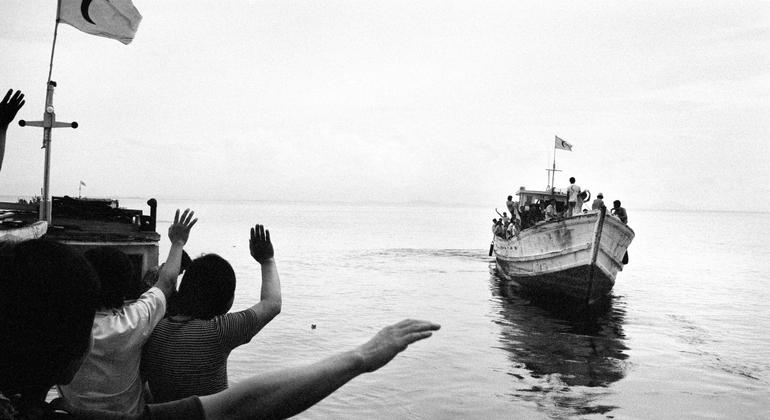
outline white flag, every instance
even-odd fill
[[[555,148],[570,151],[572,151],[572,145],[557,136],[555,136]]]
[[[59,20],[89,34],[115,39],[125,44],[129,44],[133,39],[141,21],[142,17],[130,0],[60,0]]]

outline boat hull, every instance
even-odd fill
[[[612,216],[603,217],[599,211],[555,221],[542,223],[523,231],[509,239],[496,237],[494,245],[497,272],[502,277],[529,294],[540,295],[555,295],[579,301],[592,303],[609,293],[613,287],[617,273],[623,269],[623,259],[634,236],[634,231]]]

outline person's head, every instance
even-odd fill
[[[497,224],[497,219],[495,218],[493,218],[493,224]]]
[[[180,284],[178,292],[172,297],[171,309],[174,314],[191,316],[195,318],[208,319],[224,314],[232,307],[236,282],[234,270],[230,264],[223,258],[215,254],[207,254],[193,260],[185,272]]]
[[[576,182],[576,181],[574,177],[570,177],[569,180],[570,183],[573,184]]]
[[[85,258],[75,253],[68,246],[48,240],[37,239],[20,243],[7,250],[0,265],[0,359],[0,390],[4,393],[31,393],[50,388],[53,384],[66,384],[70,382],[89,350],[91,343],[91,333],[99,292],[99,283],[95,273]]]
[[[508,201],[512,201],[512,195],[509,195],[507,198]]]
[[[140,290],[140,283],[135,274],[132,262],[124,252],[115,247],[105,246],[87,250],[84,255],[96,272],[101,284],[101,292],[99,298],[99,306],[105,308],[119,308],[123,306],[124,300],[137,298]]]
[[[619,208],[621,205],[621,201],[619,200],[614,200],[613,203],[614,208]]]
[[[597,196],[598,199],[603,199],[603,193],[600,192]]]
[[[503,212],[503,216],[506,217],[507,217],[507,212]]]

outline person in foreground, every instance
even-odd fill
[[[255,376],[217,394],[201,397],[192,397],[163,404],[150,404],[138,415],[68,407],[63,400],[45,403],[46,392],[55,384],[68,384],[72,379],[91,347],[91,330],[98,301],[99,287],[98,279],[86,260],[72,251],[68,246],[43,239],[37,239],[18,244],[5,251],[0,260],[0,342],[0,419],[43,419],[66,418],[95,419],[204,419],[286,418],[301,412],[315,404],[358,375],[375,370],[385,365],[410,344],[428,337],[441,326],[427,321],[407,320],[385,328],[367,342],[353,350],[335,355],[313,364]]]
[[[2,169],[2,164],[4,157],[7,129],[9,125],[13,120],[18,112],[25,103],[24,98],[24,94],[17,90],[14,94],[12,89],[10,89],[0,103],[0,169]]]
[[[249,247],[251,255],[261,267],[262,280],[260,301],[244,311],[228,313],[233,304],[236,281],[234,270],[226,260],[215,254],[209,254],[196,258],[186,270],[178,291],[169,302],[169,316],[160,321],[143,350],[142,363],[142,376],[147,380],[154,402],[166,402],[195,395],[200,396],[213,394],[226,389],[228,385],[227,360],[232,349],[248,342],[276,316],[280,313],[282,304],[281,289],[269,231],[258,223],[250,232]]]
[[[157,324],[163,317],[166,311],[166,301],[175,289],[184,246],[188,240],[190,231],[198,219],[193,219],[194,213],[187,209],[181,214],[177,209],[173,222],[167,231],[171,245],[167,260],[160,269],[158,282],[133,302],[124,302],[136,294],[141,284],[134,277],[133,267],[128,256],[115,247],[102,247],[88,250],[84,255],[96,272],[102,287],[92,330],[92,348],[71,383],[58,386],[59,393],[71,406],[120,412],[138,415],[144,409],[143,382],[139,373],[142,348]]]

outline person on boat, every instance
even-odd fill
[[[496,213],[501,217],[500,221],[502,224],[504,229],[506,229],[509,224],[511,220],[507,213],[508,212],[503,212],[502,214],[495,208]]]
[[[510,213],[512,222],[516,223],[518,220],[519,226],[521,223],[521,218],[518,211],[519,206],[518,202],[513,201],[513,196],[510,194],[507,198],[506,205]]]
[[[70,384],[59,386],[59,393],[71,406],[86,409],[97,409],[139,415],[144,408],[143,382],[140,377],[140,363],[143,346],[158,322],[162,319],[166,311],[166,301],[175,288],[182,255],[182,250],[197,219],[193,219],[194,213],[187,209],[180,215],[178,209],[167,233],[172,247],[154,286],[140,296],[138,300],[124,304],[125,300],[135,294],[140,285],[134,278],[134,271],[130,260],[126,254],[116,248],[106,247],[91,249],[84,254],[95,270],[101,285],[101,291],[98,297],[98,307],[92,329],[93,344],[90,352]]]
[[[499,219],[493,219],[493,223],[494,223],[492,230],[494,235],[502,237],[506,236],[505,235],[505,229],[502,224],[502,219],[498,220]]]
[[[24,94],[18,90],[14,93],[10,88],[0,103],[0,171],[2,168],[6,142],[6,135],[8,127],[25,103]]]
[[[581,189],[579,185],[575,184],[576,181],[574,177],[569,178],[570,185],[567,192],[568,194],[568,203],[567,216],[576,215],[580,214],[581,209],[582,205],[582,200],[578,197],[581,192]]]
[[[227,313],[233,305],[236,280],[233,268],[225,259],[215,254],[208,254],[194,259],[182,278],[179,289],[170,302],[169,315],[159,323],[145,347],[142,362],[142,372],[148,383],[154,402],[165,402],[196,395],[200,396],[214,394],[228,387],[227,360],[231,351],[237,347],[247,343],[275,317],[281,312],[282,301],[280,281],[274,257],[274,251],[269,232],[261,225],[257,225],[251,229],[249,245],[251,256],[261,267],[262,283],[260,301],[248,309],[232,313]]]
[[[19,243],[5,249],[0,257],[0,340],[0,420],[101,419],[164,419],[173,420],[273,418],[287,418],[304,411],[359,375],[379,369],[414,342],[428,338],[441,326],[427,321],[405,320],[383,329],[367,342],[349,351],[339,353],[312,364],[253,376],[222,392],[211,396],[192,397],[163,404],[150,404],[138,415],[72,407],[62,398],[46,403],[47,392],[53,385],[70,383],[90,350],[92,328],[99,297],[99,280],[87,260],[67,245],[43,239],[36,239]]]
[[[600,192],[601,193],[597,194],[597,198],[592,202],[592,210],[600,210],[604,205],[603,198],[603,194]]]
[[[510,239],[514,236],[518,235],[518,230],[517,226],[515,222],[511,222],[506,229],[506,239]]]
[[[622,207],[621,206],[621,201],[619,200],[614,200],[613,203],[613,207],[611,210],[611,214],[612,214],[619,218],[624,224],[628,224],[628,218],[626,210]]]
[[[556,209],[555,204],[553,200],[548,200],[547,202],[548,204],[545,210],[544,217],[545,217],[545,221],[550,221],[556,219],[558,216]]]

